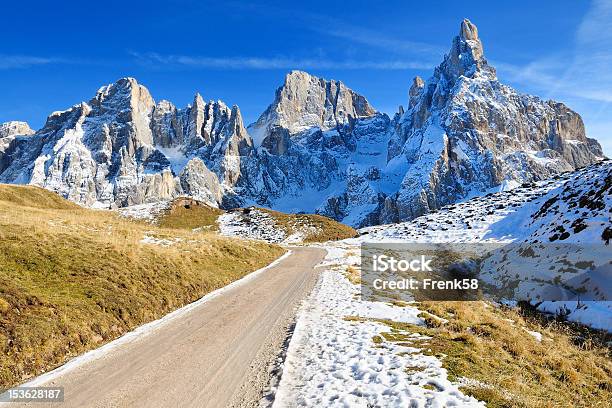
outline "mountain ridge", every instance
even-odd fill
[[[105,208],[131,205],[187,195],[224,208],[258,205],[282,211],[318,213],[357,227],[411,219],[441,207],[491,189],[537,180],[587,165],[604,158],[599,143],[586,137],[581,117],[561,103],[521,94],[497,80],[495,69],[488,64],[476,26],[465,19],[448,53],[427,82],[417,77],[410,88],[407,109],[400,108],[393,118],[374,109],[365,98],[339,81],[320,79],[302,71],[291,71],[276,92],[274,100],[253,125],[245,126],[238,105],[230,108],[221,101],[206,101],[197,93],[192,104],[180,109],[166,100],[155,101],[147,89],[129,76],[99,89],[93,99],[50,115],[42,129],[25,137],[0,138],[0,182],[43,186],[84,205]]]

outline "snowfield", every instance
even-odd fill
[[[483,407],[483,404],[459,391],[458,385],[448,381],[446,371],[437,358],[423,354],[419,348],[383,341],[378,344],[372,339],[389,329],[386,325],[372,320],[383,319],[422,325],[424,321],[418,316],[420,312],[416,307],[397,307],[379,302],[360,301],[358,288],[343,275],[349,267],[357,267],[359,258],[353,246],[343,243],[327,245],[328,253],[322,274],[316,288],[300,309],[298,322],[288,350],[280,383],[277,390],[273,407],[427,407]],[[414,337],[422,341],[424,336]]]
[[[517,187],[511,190],[497,192],[474,198],[468,201],[444,207],[440,211],[419,217],[411,221],[402,223],[369,227],[359,230],[361,236],[352,242],[354,243],[369,242],[408,242],[412,243],[449,242],[510,242],[518,237],[511,235],[517,233],[517,229],[503,230],[495,224],[520,209],[527,208],[532,209],[538,206],[538,199],[563,184],[569,179],[570,175],[566,173],[557,177]],[[491,232],[494,227],[495,233]]]

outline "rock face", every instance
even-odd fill
[[[408,220],[442,206],[489,190],[545,178],[598,161],[604,156],[598,143],[586,137],[581,117],[563,104],[520,94],[497,81],[495,70],[486,61],[477,28],[466,19],[446,56],[427,82],[415,77],[409,92],[408,104],[391,118],[374,110],[364,97],[349,89],[341,82],[324,80],[299,71],[288,73],[274,100],[256,122],[245,129],[240,110],[218,101],[205,102],[197,93],[192,104],[181,110],[168,101],[155,102],[147,90],[130,77],[101,88],[92,100],[50,115],[44,127],[33,134],[26,126],[6,124],[0,128],[0,182],[32,184],[48,188],[84,205],[103,207],[126,206],[186,195],[227,208],[255,204],[289,212],[317,212],[354,226],[360,226]]]
[[[0,163],[2,162],[2,158],[4,153],[18,136],[31,136],[34,132],[29,126],[26,122],[13,121],[0,124]]]
[[[277,90],[275,100],[255,123],[248,128],[249,132],[254,138],[257,146],[262,145],[277,155],[286,152],[288,140],[283,139],[284,135],[289,137],[314,128],[324,131],[344,126],[360,118],[372,117],[376,112],[369,104],[365,98],[349,89],[340,81],[327,81],[300,71],[293,71],[286,76],[284,85]]]
[[[24,122],[17,121],[5,122],[7,123],[0,124],[0,139],[4,139],[8,137],[20,135],[30,135],[35,132],[29,127],[28,123]]]

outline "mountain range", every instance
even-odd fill
[[[130,77],[100,88],[90,102],[82,102],[64,111],[51,113],[42,129],[35,132],[24,122],[9,122],[0,126],[0,182],[38,185],[83,205],[99,208],[122,207],[187,195],[223,208],[257,205],[282,211],[318,213],[357,227],[409,220],[444,206],[495,190],[504,190],[592,164],[605,158],[598,141],[586,137],[582,117],[562,103],[521,94],[498,81],[494,68],[487,62],[476,26],[466,19],[452,42],[451,48],[428,81],[414,77],[406,103],[392,118],[374,109],[365,98],[339,81],[322,79],[300,71],[289,72],[273,101],[256,122],[246,127],[239,108],[219,101],[207,102],[197,93],[192,104],[182,109],[165,100],[156,102],[146,88]]]

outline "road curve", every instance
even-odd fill
[[[242,284],[236,285],[196,307],[180,317],[164,323],[148,334],[116,347],[98,359],[84,362],[41,385],[48,386],[63,386],[65,391],[64,403],[46,404],[50,407],[215,407],[255,407],[269,381],[268,369],[280,351],[298,304],[313,288],[317,278],[315,267],[325,256],[325,250],[314,248],[292,248],[292,254]],[[23,406],[44,407],[44,403],[22,404],[11,403],[10,407]]]

